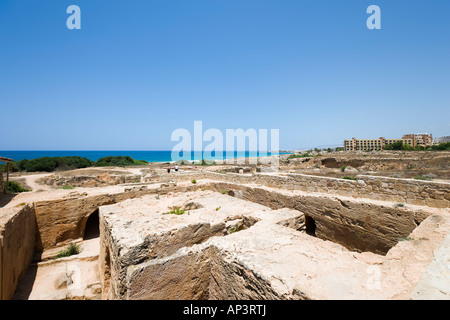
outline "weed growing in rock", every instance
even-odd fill
[[[178,207],[172,207],[170,211],[167,213],[165,214],[168,214],[181,215],[185,213],[185,210]]]
[[[240,225],[239,223],[236,223],[235,226],[229,229],[229,234],[233,234],[233,233],[241,231],[247,229],[244,225]]]
[[[79,254],[81,251],[80,245],[79,245],[75,243],[71,243],[64,249],[59,251],[56,257],[55,258],[57,259],[70,256]]]

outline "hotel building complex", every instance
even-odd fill
[[[385,149],[385,145],[396,143],[394,142],[400,141],[414,148],[417,146],[427,146],[432,145],[433,139],[431,134],[423,133],[425,134],[408,134],[404,135],[401,139],[388,139],[381,137],[378,139],[359,139],[353,138],[350,140],[344,140],[344,151],[364,151],[381,150]]]

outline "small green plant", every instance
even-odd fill
[[[197,182],[194,178],[193,180],[192,178],[191,183],[196,184]]]
[[[221,208],[221,206],[220,206],[216,208],[215,211],[219,211]]]
[[[206,189],[205,188],[201,188],[201,191],[205,191]]]
[[[27,204],[24,202],[17,204],[16,207],[24,206]]]
[[[75,243],[71,243],[64,249],[59,251],[55,258],[57,259],[70,256],[79,254],[81,251],[80,245],[79,245]]]
[[[180,208],[181,207],[172,207],[170,211],[167,213],[166,214],[183,215],[185,212],[185,210]]]
[[[353,177],[347,176],[345,176],[342,178],[348,180],[352,180],[356,181],[358,179]]]
[[[58,188],[58,189],[62,189],[67,190],[74,189],[74,187],[70,185],[65,185],[63,186]]]
[[[411,241],[412,239],[408,237],[404,238],[405,237],[402,237],[398,238],[398,241]]]
[[[430,177],[421,175],[421,176],[416,177],[413,179],[417,180],[430,181],[434,180]]]
[[[300,154],[295,154],[291,155],[286,159],[288,160],[298,158],[304,158],[315,157],[312,155],[308,152],[309,153],[304,154],[298,153]]]
[[[227,195],[227,191],[225,190],[221,190],[221,193],[225,195],[226,193]]]
[[[229,234],[232,234],[239,231],[246,229],[243,225],[239,225],[239,223],[236,223],[235,226],[229,229]]]
[[[8,191],[12,193],[18,193],[31,191],[28,189],[24,188],[18,183],[14,181],[9,181],[9,188],[7,188],[7,183],[8,182],[4,181],[4,189],[10,190]]]
[[[402,208],[404,207],[404,204],[402,203],[397,203],[395,206],[395,207]]]
[[[340,167],[341,172],[345,172],[345,170],[347,166],[348,165],[344,165]]]
[[[216,162],[214,160],[210,160],[202,159],[201,162],[201,166],[207,166],[216,165]]]

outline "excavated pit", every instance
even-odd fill
[[[226,183],[214,183],[209,185],[210,190],[221,192],[226,191],[229,196],[235,197],[258,204],[266,206],[274,210],[285,208],[297,210],[305,214],[305,232],[309,235],[340,244],[350,250],[358,252],[372,252],[377,254],[384,255],[402,239],[407,238],[413,231],[429,214],[420,210],[412,210],[389,203],[379,204],[374,201],[368,202],[354,200],[350,201],[335,197],[325,197],[313,194],[300,193],[296,194],[285,190]]]
[[[93,199],[89,205],[78,199],[66,199],[63,205],[71,210],[78,210],[79,203],[82,214],[70,225],[63,221],[49,229],[48,234],[53,237],[54,230],[64,230],[54,234],[54,239],[71,238],[73,233],[87,240],[101,236],[100,260],[103,299],[311,299],[313,295],[297,290],[285,291],[277,289],[272,282],[237,257],[236,249],[237,243],[231,249],[216,239],[222,239],[225,243],[241,236],[246,239],[240,246],[246,248],[250,241],[259,244],[238,253],[245,256],[259,250],[264,237],[276,237],[275,232],[288,233],[293,237],[301,237],[298,246],[307,246],[313,251],[323,246],[325,252],[330,245],[337,253],[344,248],[354,252],[371,252],[384,257],[402,239],[406,239],[431,214],[420,210],[414,210],[376,201],[349,200],[344,197],[322,196],[318,194],[298,193],[281,189],[221,182],[209,182],[196,188],[191,186],[182,192],[145,195],[141,198],[136,198],[129,192],[112,197],[103,195]],[[50,217],[55,202],[40,203],[36,208]],[[274,242],[266,250],[285,245]],[[259,230],[252,238],[246,238],[245,234]],[[258,259],[266,259],[264,249]],[[271,227],[262,228],[269,220]],[[132,195],[131,199],[126,199],[127,194]],[[38,249],[41,242],[38,234]],[[351,255],[345,259],[353,261]],[[291,263],[289,257],[286,263]]]
[[[143,197],[100,208],[102,288],[104,299],[310,299],[315,295],[299,290],[282,290],[264,274],[275,263],[286,264],[286,268],[294,267],[296,258],[306,267],[303,274],[314,274],[320,265],[325,262],[323,273],[330,273],[333,267],[326,267],[330,259],[342,260],[349,266],[356,262],[352,252],[372,252],[383,257],[403,237],[408,237],[427,214],[389,206],[314,195],[296,194],[288,191],[225,183],[202,184],[202,191]],[[256,255],[255,259],[261,266],[248,264],[245,257]],[[282,248],[283,254],[278,257],[276,251]],[[303,254],[295,255],[299,249],[304,250]],[[323,259],[327,262],[315,261]]]

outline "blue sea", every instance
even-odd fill
[[[44,157],[54,157],[77,156],[87,158],[92,161],[96,161],[101,158],[109,156],[129,156],[137,160],[144,160],[148,162],[168,162],[172,161],[172,151],[0,151],[0,156],[13,159],[15,161],[26,159],[30,160],[32,159]],[[227,152],[221,152],[216,156],[213,151],[212,156],[203,156],[200,152],[200,154],[192,152],[190,156],[184,157],[182,158],[186,160],[199,160],[203,159],[215,160],[237,158],[247,157],[268,156],[273,154],[269,152],[260,155],[259,153],[246,151],[238,152],[235,151],[234,154],[227,155]]]

